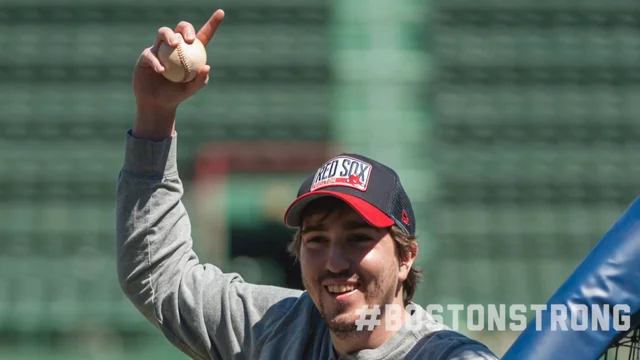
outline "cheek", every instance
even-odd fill
[[[300,265],[303,279],[310,282],[318,277],[321,273],[321,262],[318,256],[313,256],[307,252],[302,251],[300,255]],[[311,282],[309,285],[314,286]]]
[[[363,275],[371,276],[379,278],[382,274],[387,273],[391,265],[390,263],[391,259],[384,255],[384,252],[374,249],[365,255],[360,262],[360,269],[364,274]]]
[[[376,282],[380,283],[383,282],[395,282],[398,277],[398,264],[397,260],[394,256],[392,251],[383,247],[377,247],[368,252],[362,259],[360,262],[359,270],[363,276],[370,278]]]
[[[374,247],[374,249],[366,253],[362,258],[362,259],[361,263],[369,265],[373,265],[378,264],[378,266],[385,262],[385,257],[384,259],[383,252],[379,250],[381,249],[375,249]]]

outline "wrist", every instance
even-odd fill
[[[149,107],[141,107],[139,106],[137,110],[134,125],[132,131],[132,135],[137,138],[153,141],[161,141],[175,134],[175,123],[177,108],[163,108],[155,106]]]

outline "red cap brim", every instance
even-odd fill
[[[389,227],[395,224],[394,220],[389,217],[380,210],[359,197],[343,193],[328,191],[321,191],[321,190],[304,194],[292,202],[285,214],[284,221],[286,226],[293,227],[297,227],[301,226],[301,214],[304,208],[311,202],[319,198],[328,196],[335,197],[343,201],[353,208],[358,213],[370,224],[375,227],[382,228]]]

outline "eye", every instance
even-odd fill
[[[313,236],[306,239],[305,242],[306,243],[314,244],[315,243],[323,243],[327,241],[327,240],[325,237],[321,236]]]
[[[350,241],[358,243],[373,241],[373,239],[371,236],[364,234],[355,234],[351,236],[350,237]]]

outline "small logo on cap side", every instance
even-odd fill
[[[407,210],[403,210],[402,213],[402,222],[406,224],[406,225],[410,225],[410,220],[406,211]]]
[[[332,159],[321,166],[317,171],[311,186],[310,191],[314,191],[329,186],[342,186],[354,188],[362,191],[366,191],[369,183],[372,167],[370,164],[351,157],[340,156]]]

